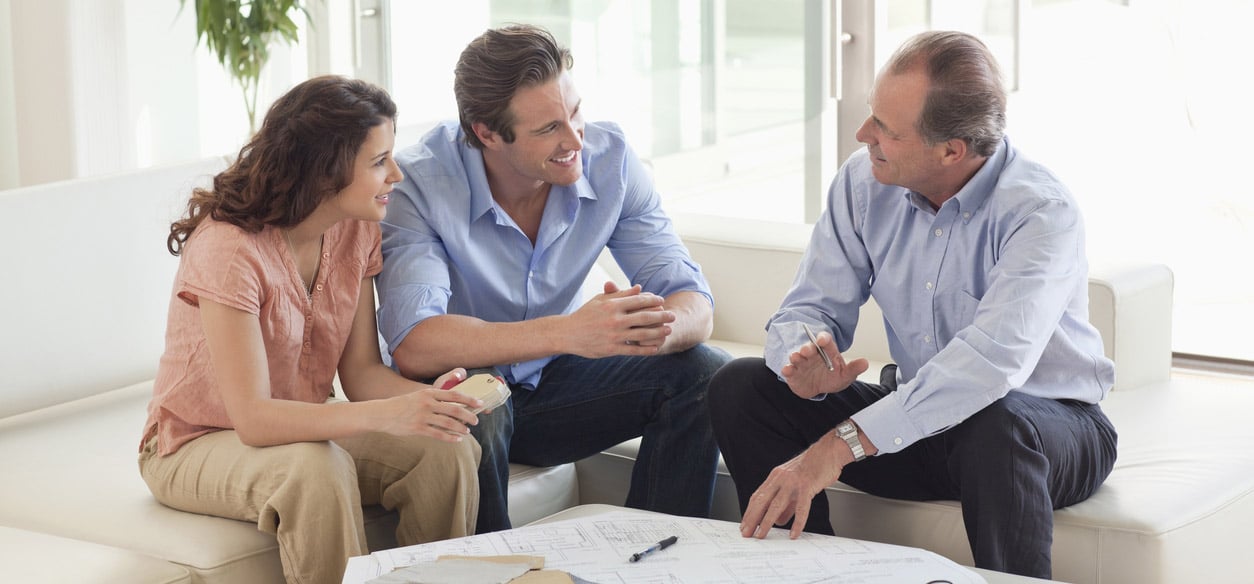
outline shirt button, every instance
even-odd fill
[[[925,343],[930,344],[931,342],[931,340],[930,335],[925,335],[924,339]]]
[[[323,285],[319,284],[315,287],[317,291],[322,291],[323,289]]]
[[[934,232],[935,236],[939,237],[943,234],[943,230],[939,228],[938,228],[934,230]]]
[[[933,289],[933,284],[932,282],[928,282],[925,284],[925,288],[929,290]]]
[[[903,439],[900,437],[895,437],[893,441],[895,445],[899,445],[903,443]]]
[[[303,346],[307,349],[310,348],[311,348],[311,342],[305,342]]]
[[[322,255],[323,258],[329,258],[329,252],[324,252]]]
[[[963,218],[965,219],[969,219],[971,215],[971,213],[969,212],[964,212],[963,214]]]

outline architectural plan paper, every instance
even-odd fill
[[[765,540],[742,538],[736,523],[629,511],[617,511],[522,527],[517,529],[383,551],[351,559],[343,584],[360,584],[396,569],[450,554],[472,556],[520,554],[545,556],[547,568],[559,569],[590,582],[601,584],[719,584],[796,583],[865,584],[910,582],[946,582],[950,584],[983,584],[983,577],[939,555],[920,549],[805,533],[798,540],[789,540],[787,530],[774,529]],[[672,535],[679,537],[677,543],[632,564],[628,557]]]

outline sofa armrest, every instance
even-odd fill
[[[715,301],[713,339],[762,346],[766,340],[765,325],[770,316],[777,310],[795,277],[800,260],[809,241],[811,226],[807,225],[691,214],[672,215],[676,230],[709,282]]]
[[[1172,322],[1174,275],[1167,266],[1160,264],[1129,264],[1131,265],[1091,266],[1089,283],[1090,319],[1102,335],[1105,354],[1115,362],[1116,370],[1115,390],[1127,390],[1166,381],[1170,378],[1172,359]]]

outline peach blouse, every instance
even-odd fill
[[[140,449],[154,434],[158,439],[158,454],[164,456],[174,452],[184,444],[209,432],[233,428],[218,388],[199,313],[199,298],[205,298],[258,316],[268,363],[271,395],[276,398],[322,404],[330,395],[335,372],[349,335],[359,299],[362,279],[375,276],[381,271],[380,232],[378,223],[350,220],[338,222],[325,233],[320,263],[311,294],[307,296],[290,250],[280,230],[270,225],[258,233],[248,233],[235,225],[206,218],[184,245],[170,303],[165,341]]]

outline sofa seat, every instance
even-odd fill
[[[139,574],[194,573],[194,582],[242,584],[283,581],[275,537],[259,531],[252,523],[177,511],[161,505],[152,496],[140,476],[137,465],[138,443],[153,385],[148,381],[113,391],[0,420],[0,459],[5,461],[5,480],[0,482],[0,500],[21,503],[0,505],[0,525],[83,542],[96,555],[119,562],[131,562]],[[511,466],[511,520],[520,525],[578,504],[575,468],[570,464],[543,469],[519,465]],[[373,550],[395,547],[396,515],[374,505],[365,509],[368,539]],[[144,569],[134,559],[167,560],[172,571],[163,572]],[[99,551],[117,547],[112,555]],[[178,582],[178,578],[153,582]]]
[[[0,524],[133,551],[177,564],[196,574],[196,582],[248,584],[282,582],[282,572],[275,538],[259,531],[254,524],[173,510],[157,503],[140,477],[137,464],[138,446],[152,384],[147,382],[1,420],[0,425],[0,460],[6,460],[6,480],[0,483],[0,501],[23,501],[22,505],[0,505]]]
[[[31,584],[99,581],[104,582],[125,582],[129,584],[189,584],[193,581],[188,571],[172,564],[126,550],[13,528],[0,526],[0,549],[4,550],[5,581]]]
[[[1101,404],[1119,432],[1119,457],[1110,477],[1089,500],[1055,512],[1053,555],[1054,578],[1069,582],[1231,582],[1231,560],[1240,556],[1249,542],[1234,528],[1254,523],[1254,425],[1242,423],[1245,412],[1254,411],[1254,394],[1248,387],[1234,387],[1216,379],[1189,379],[1187,392],[1177,382],[1125,392],[1114,392]],[[832,522],[839,535],[927,548],[968,566],[973,563],[957,501],[920,503],[882,499],[840,484],[828,489]],[[1200,428],[1222,428],[1222,436],[1197,432]]]

